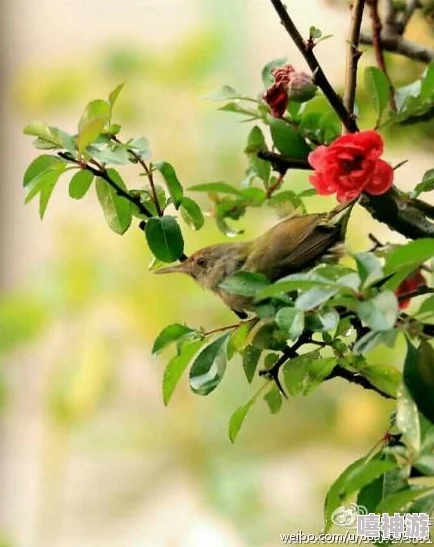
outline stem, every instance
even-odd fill
[[[223,331],[234,329],[239,327],[244,324],[248,324],[254,322],[252,321],[256,321],[256,317],[247,321],[241,321],[237,323],[220,327],[214,329],[203,333],[204,337],[220,332],[225,332]]]
[[[421,7],[420,1],[418,0],[407,0],[406,8],[402,17],[399,23],[400,27],[399,29],[399,33],[402,34],[404,33],[407,26],[414,13],[417,8]]]
[[[288,169],[312,170],[312,168],[306,160],[290,158],[290,157],[266,150],[260,150],[257,154],[258,158],[269,161],[274,169],[281,174],[285,174]]]
[[[74,163],[91,172],[94,176],[99,177],[106,181],[116,192],[120,196],[127,200],[136,206],[142,214],[151,219],[152,215],[148,209],[142,204],[140,200],[132,196],[115,182],[109,175],[104,167],[98,164],[98,168],[93,167],[88,163],[83,163],[75,158],[70,154],[66,152],[59,152],[58,156],[66,160]]]
[[[375,386],[366,378],[355,372],[351,372],[340,365],[336,365],[332,372],[324,379],[329,380],[336,378],[342,378],[346,380],[351,383],[353,383],[362,387],[365,389],[374,391],[380,395],[385,398],[396,398],[381,390]]]
[[[429,294],[433,294],[434,292],[434,288],[433,288],[426,286],[421,286],[416,289],[412,290],[405,293],[401,293],[398,297],[398,301],[400,302],[419,296]]]
[[[362,53],[359,49],[359,44],[361,24],[362,23],[365,0],[355,0],[352,9],[351,22],[347,45],[346,66],[346,77],[344,97],[343,102],[345,107],[350,114],[352,114],[354,110],[355,97],[357,82],[357,70],[358,62]]]
[[[348,132],[354,132],[358,131],[357,125],[351,113],[345,107],[342,101],[333,88],[327,78],[311,48],[305,41],[301,35],[293,22],[281,0],[270,0],[278,15],[283,26],[305,59],[314,76],[315,82],[320,88],[331,105],[339,117]]]
[[[381,38],[381,46],[382,50],[397,54],[412,60],[427,64],[434,60],[434,48],[428,47],[412,41],[402,38],[402,36],[396,33],[391,34],[387,34]],[[361,33],[361,43],[369,45],[373,45],[373,38],[372,34],[366,33]]]
[[[384,73],[389,83],[389,103],[392,111],[396,112],[397,108],[394,96],[394,88],[386,66],[381,39],[382,24],[378,10],[378,0],[367,0],[372,21],[372,32],[373,46],[376,58],[377,65]]]
[[[154,182],[152,170],[148,167],[145,161],[132,149],[127,147],[129,146],[124,144],[115,136],[117,135],[112,135],[111,137],[113,141],[125,147],[128,151],[143,168],[147,176],[150,186],[152,195],[157,211],[159,217],[164,216],[160,206],[158,199]]]
[[[280,173],[275,183],[270,186],[267,190],[266,195],[267,199],[269,199],[271,198],[273,193],[279,188],[282,183],[284,176],[284,174]]]

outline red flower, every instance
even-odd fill
[[[337,194],[337,199],[342,202],[350,201],[364,192],[374,195],[380,195],[389,190],[393,183],[393,170],[390,164],[379,158],[383,152],[383,141],[380,135],[375,131],[370,130],[344,135],[338,138],[329,146],[321,145],[309,154],[308,161],[315,171],[310,177],[310,181],[320,195]]]
[[[426,284],[426,280],[419,269],[415,272],[414,272],[402,282],[396,290],[395,293],[398,298],[402,295],[413,291]],[[406,309],[410,304],[411,298],[406,298],[399,301],[399,309]]]

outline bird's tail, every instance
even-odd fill
[[[348,222],[352,209],[357,202],[359,198],[358,197],[350,201],[340,204],[331,211],[325,215],[325,224],[329,226],[339,226],[342,240],[344,241]]]

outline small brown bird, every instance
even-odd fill
[[[234,311],[241,317],[246,315],[242,311],[253,309],[253,299],[230,293],[219,287],[223,280],[241,270],[263,274],[271,281],[275,281],[290,274],[297,273],[322,261],[335,262],[343,255],[346,228],[351,209],[355,200],[338,206],[329,213],[294,215],[283,220],[262,235],[248,242],[234,242],[218,244],[206,247],[197,251],[182,263],[157,270],[157,274],[174,273],[184,273],[196,280],[202,287],[213,291]]]

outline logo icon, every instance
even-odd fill
[[[340,527],[348,528],[352,528],[356,527],[357,519],[357,515],[366,515],[368,511],[367,511],[366,507],[353,503],[347,505],[338,507],[331,515],[331,521],[336,525]]]

